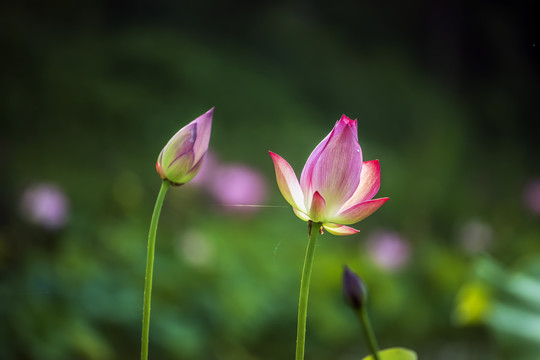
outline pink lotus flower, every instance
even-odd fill
[[[156,165],[156,169],[161,178],[169,181],[174,185],[181,185],[191,180],[200,170],[204,156],[208,149],[214,107],[207,112],[200,116],[178,131],[169,141],[160,153]]]
[[[360,221],[372,214],[386,202],[388,198],[372,199],[379,189],[380,185],[380,168],[378,160],[363,162],[361,149],[358,142],[357,129],[357,120],[352,120],[343,115],[328,136],[320,143],[310,155],[302,172],[299,182],[292,168],[286,160],[274,153],[270,152],[275,168],[277,182],[280,190],[286,201],[292,206],[295,213],[301,220],[321,223],[326,230],[335,235],[345,235],[357,233],[359,230],[346,226]]]

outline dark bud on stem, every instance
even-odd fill
[[[344,266],[343,282],[344,296],[346,303],[350,306],[355,310],[361,310],[367,300],[367,290],[364,284],[359,276],[350,270],[348,266]]]

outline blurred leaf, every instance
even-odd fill
[[[473,323],[477,320],[481,321],[493,330],[501,345],[512,355],[512,359],[521,360],[535,359],[540,350],[540,307],[538,301],[540,297],[540,255],[529,255],[518,263],[513,269],[507,269],[490,257],[484,256],[477,259],[474,265],[476,278],[464,286],[458,295],[458,304],[456,310],[456,316],[462,320],[468,320],[461,323]]]
[[[476,281],[465,284],[460,290],[457,295],[457,305],[453,315],[453,320],[460,325],[470,325],[482,323],[485,319],[492,307],[492,292],[488,286],[479,281]]]
[[[417,360],[417,355],[414,351],[403,348],[392,348],[379,351],[379,355],[381,360]],[[364,360],[373,360],[373,356],[371,355],[361,359]]]

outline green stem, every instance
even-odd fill
[[[306,328],[307,308],[309,292],[309,288],[312,270],[315,246],[321,223],[311,223],[311,220],[308,225],[309,227],[309,242],[306,251],[301,280],[299,300],[298,313],[297,335],[296,352],[295,360],[303,360],[304,356],[305,340]]]
[[[147,257],[145,283],[143,314],[142,331],[141,350],[141,360],[148,360],[149,327],[150,321],[151,300],[152,290],[153,271],[156,235],[160,213],[165,196],[168,189],[171,183],[165,179],[162,184],[157,198],[152,216],[148,238]]]
[[[379,349],[376,338],[374,334],[368,314],[367,309],[367,304],[363,304],[363,306],[357,312],[362,324],[366,338],[366,341],[371,352],[374,360],[380,360],[378,353]]]

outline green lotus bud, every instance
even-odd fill
[[[156,165],[156,169],[161,178],[169,181],[174,185],[178,186],[186,183],[192,179],[199,171],[201,167],[203,159],[207,151],[210,137],[213,112],[214,107],[207,112],[200,116],[178,131],[169,141],[160,153]]]

